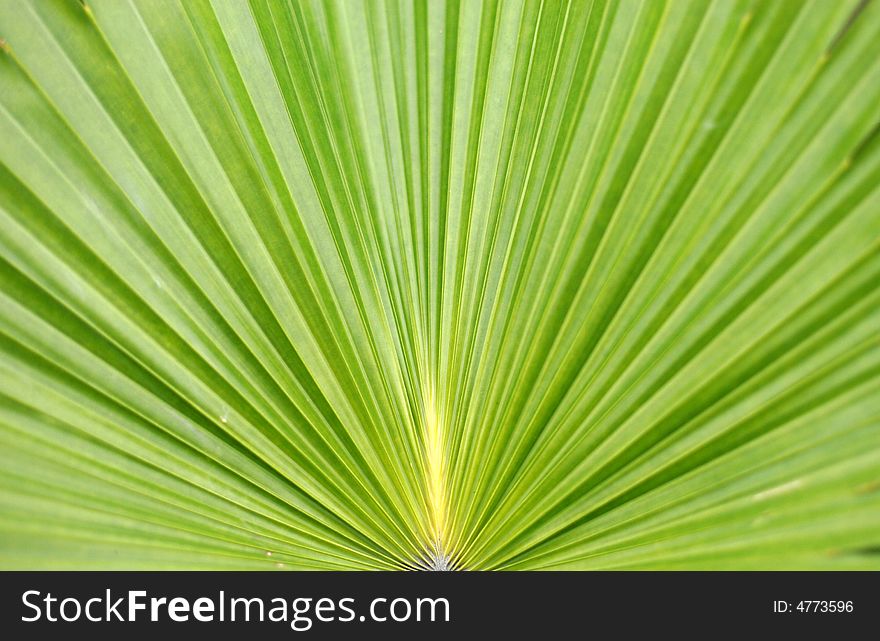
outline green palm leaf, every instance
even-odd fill
[[[880,567],[880,3],[817,0],[565,1],[194,0],[1,0],[0,9],[0,562],[5,568],[439,568],[498,569]]]

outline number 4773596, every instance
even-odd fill
[[[853,601],[836,601],[810,600],[808,601],[799,601],[795,609],[800,612],[808,613],[809,612],[848,613],[853,611]]]

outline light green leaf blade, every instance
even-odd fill
[[[374,0],[0,0],[0,565],[9,568],[389,569],[878,568],[880,540],[880,8],[876,2],[805,0],[444,1]]]

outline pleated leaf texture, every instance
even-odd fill
[[[5,568],[380,569],[880,569],[880,2],[809,0],[436,1],[372,0],[0,0],[0,566]]]

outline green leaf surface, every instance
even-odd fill
[[[854,0],[445,0],[0,0],[0,566],[7,568],[414,569],[446,565],[466,569],[879,569],[880,521],[880,3]]]

